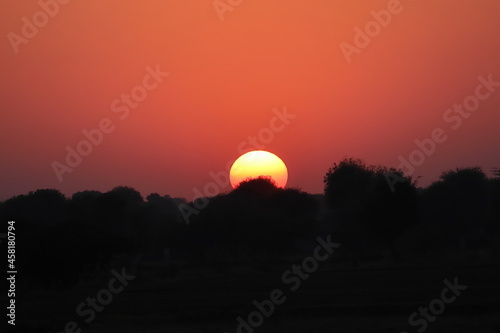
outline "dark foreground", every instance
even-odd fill
[[[500,333],[500,265],[487,264],[447,265],[442,263],[431,267],[419,268],[401,264],[372,267],[365,266],[346,267],[329,260],[306,278],[294,292],[290,289],[295,283],[285,283],[282,279],[282,274],[290,268],[291,264],[275,265],[272,269],[260,270],[243,267],[219,270],[181,267],[176,278],[159,278],[151,271],[144,271],[109,302],[88,324],[83,321],[91,315],[79,316],[76,312],[77,306],[89,297],[95,297],[100,290],[107,287],[111,274],[91,283],[86,283],[64,290],[39,291],[27,294],[21,291],[18,295],[18,326],[28,326],[41,332],[62,332],[66,323],[71,320],[78,323],[73,332],[120,332],[271,332],[275,333],[284,332],[418,332],[449,332]],[[459,290],[457,297],[450,291],[444,293],[444,297],[451,300],[442,311],[437,300],[432,304],[441,314],[435,316],[429,313],[430,320],[418,314],[414,319],[419,324],[410,325],[409,317],[421,307],[429,307],[431,301],[442,298],[445,278],[452,284],[455,278],[458,284],[467,286],[466,290]],[[251,319],[258,323],[261,317],[263,323],[257,327],[238,328],[238,316],[248,321],[248,316],[257,310],[254,300],[264,305],[275,288],[284,292],[280,299],[282,304],[274,305],[274,311],[268,318],[254,313]],[[272,311],[269,307],[264,306],[264,311]]]

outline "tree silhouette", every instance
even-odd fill
[[[492,170],[494,174],[496,177],[496,178],[500,178],[500,168],[493,168]]]
[[[427,224],[428,222],[435,228],[446,230],[443,234],[447,235],[448,239],[442,239],[451,245],[465,247],[467,242],[477,239],[483,236],[487,207],[488,184],[486,176],[482,170],[478,167],[471,168],[460,168],[442,173],[440,180],[430,185],[424,192],[424,204]]]
[[[272,178],[263,176],[258,177],[253,179],[251,178],[241,182],[242,183],[238,184],[234,191],[234,194],[244,193],[252,195],[264,196],[265,195],[271,195],[277,193],[278,189],[277,184]]]
[[[356,244],[361,247],[366,247],[366,237],[377,238],[388,246],[394,256],[399,256],[394,247],[394,240],[405,230],[418,221],[418,207],[416,187],[411,178],[406,176],[400,171],[379,166],[367,165],[359,159],[348,158],[336,163],[328,171],[324,178],[325,188],[325,198],[332,208],[338,224],[338,236],[348,239],[347,243]],[[396,186],[390,187],[387,181],[387,173],[397,174],[399,180]]]
[[[398,170],[366,164],[360,159],[346,158],[333,165],[324,176],[324,195],[314,196],[294,188],[279,188],[272,179],[264,177],[244,181],[232,191],[208,198],[205,205],[192,215],[189,226],[184,221],[178,204],[188,204],[183,199],[152,193],[144,200],[141,194],[131,187],[119,186],[107,192],[89,191],[76,192],[69,200],[58,190],[44,189],[17,196],[0,203],[0,217],[4,220],[15,220],[18,242],[29,246],[19,246],[16,256],[24,267],[19,283],[39,287],[60,287],[73,284],[83,277],[91,278],[127,257],[136,257],[144,253],[161,252],[167,249],[190,263],[196,261],[218,266],[229,264],[264,264],[272,258],[280,258],[294,254],[300,254],[317,235],[333,232],[333,241],[343,242],[342,252],[359,257],[364,251],[369,254],[382,250],[390,250],[397,258],[396,241],[408,241],[421,249],[460,248],[467,250],[481,246],[500,256],[500,184],[499,169],[493,169],[496,177],[488,179],[480,168],[464,168],[444,172],[439,179],[427,188],[417,190],[415,182]]]
[[[315,227],[317,222],[315,215],[317,208],[317,201],[310,195],[295,189],[284,189],[276,187],[275,183],[264,177],[243,181],[236,189],[229,193],[211,198],[209,203],[192,222],[189,227],[191,233],[202,251],[214,251],[219,255],[224,255],[230,257],[229,261],[245,260],[243,256],[249,256],[254,258],[268,254],[285,252],[293,247],[294,239],[307,237]]]
[[[66,219],[67,212],[66,207],[67,200],[63,194],[57,190],[51,189],[41,189],[25,195],[17,196],[8,200],[3,204],[1,216],[5,220],[16,220],[16,239],[19,244],[29,244],[29,246],[19,246],[16,250],[16,259],[23,264],[24,274],[20,276],[21,283],[31,283],[35,285],[48,286],[59,283],[63,280],[74,280],[76,272],[70,263],[72,238],[69,234]],[[47,269],[49,260],[51,268]]]

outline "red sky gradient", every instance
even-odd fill
[[[274,107],[297,116],[263,148],[277,154],[287,165],[289,174],[288,185],[313,193],[323,192],[323,177],[330,166],[344,157],[359,157],[371,164],[397,166],[400,154],[406,157],[416,148],[414,139],[430,138],[433,128],[442,128],[448,137],[415,171],[423,187],[436,179],[442,171],[462,166],[500,167],[500,86],[479,107],[456,131],[442,119],[446,109],[474,94],[480,75],[500,82],[500,2],[496,0],[400,1],[401,11],[348,63],[340,47],[341,42],[354,44],[355,26],[362,28],[373,18],[370,12],[385,9],[391,1],[317,0],[247,0],[225,13],[222,22],[210,0],[73,0],[66,4],[25,44],[19,44],[17,54],[8,37],[8,33],[22,34],[23,17],[32,18],[41,8],[38,1],[1,0],[0,7],[1,122],[1,176],[0,200],[40,188],[56,188],[68,195],[86,188],[105,191],[119,185],[133,186],[144,195],[154,192],[193,199],[193,188],[202,189],[211,180],[209,173],[224,170],[228,162],[238,157],[240,143],[270,125]],[[96,128],[102,118],[109,118],[116,126],[81,164],[59,182],[51,166],[52,161],[64,162],[67,146],[75,147],[84,137],[81,131]],[[111,102],[142,82],[148,66],[157,66],[171,74],[123,120],[111,108]]]

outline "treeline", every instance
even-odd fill
[[[370,255],[378,248],[385,248],[391,251],[395,258],[403,254],[412,256],[433,255],[447,250],[482,249],[498,258],[500,241],[500,171],[495,169],[496,178],[488,178],[479,167],[457,169],[444,172],[437,181],[424,189],[416,187],[416,180],[404,175],[401,171],[380,166],[368,165],[357,159],[345,159],[331,168],[325,177],[325,197],[331,208],[333,216],[330,220],[335,224],[335,235],[357,258]]]
[[[83,277],[90,276],[103,269],[116,257],[170,249],[174,259],[198,265],[264,264],[272,258],[303,253],[312,239],[329,234],[342,245],[342,255],[353,260],[373,259],[375,253],[386,251],[396,258],[421,254],[431,254],[449,249],[482,249],[494,256],[498,256],[500,239],[500,177],[488,178],[480,168],[468,168],[445,172],[438,181],[425,189],[417,188],[416,181],[397,170],[368,165],[357,159],[346,159],[333,165],[324,177],[325,189],[324,195],[312,195],[297,189],[281,189],[268,179],[260,178],[244,182],[235,190],[211,198],[202,210],[195,209],[196,204],[182,199],[152,193],[144,199],[138,191],[129,187],[117,187],[108,192],[89,191],[77,192],[69,199],[56,190],[39,190],[12,198],[0,203],[0,216],[3,221],[16,220],[17,261],[22,268],[24,282],[41,286],[73,284]],[[186,224],[178,206],[190,207],[197,211]]]
[[[293,248],[295,239],[306,238],[317,223],[318,200],[313,196],[295,189],[280,189],[267,179],[258,179],[242,183],[237,190],[210,198],[207,206],[186,223],[178,206],[194,205],[182,199],[152,193],[144,199],[138,191],[129,187],[117,187],[108,192],[86,191],[76,193],[69,199],[55,189],[44,189],[11,198],[0,204],[0,216],[3,221],[15,220],[17,243],[16,262],[23,266],[21,278],[28,284],[46,287],[73,284],[83,277],[92,277],[100,271],[109,269],[109,264],[118,257],[132,257],[146,253],[159,252],[168,248],[174,257],[199,266],[262,262],[271,253],[286,253]]]
[[[177,219],[178,213],[177,206],[181,200],[155,194],[150,194],[145,201],[139,192],[129,187],[118,187],[108,192],[86,191],[75,193],[71,198],[67,198],[57,190],[49,189],[39,190],[7,200],[0,205],[0,215],[3,221],[15,221],[16,231],[16,261],[21,272],[20,278],[31,284],[45,286],[56,284],[71,284],[76,282],[82,274],[93,275],[108,264],[113,256],[139,253],[149,248],[159,248],[171,246],[177,233],[184,227]]]

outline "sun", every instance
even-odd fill
[[[233,188],[235,188],[243,181],[261,176],[265,177],[269,177],[275,181],[278,187],[284,188],[287,182],[288,177],[288,173],[286,165],[279,157],[272,153],[261,150],[254,150],[246,153],[240,156],[233,164],[230,170],[230,181]]]

